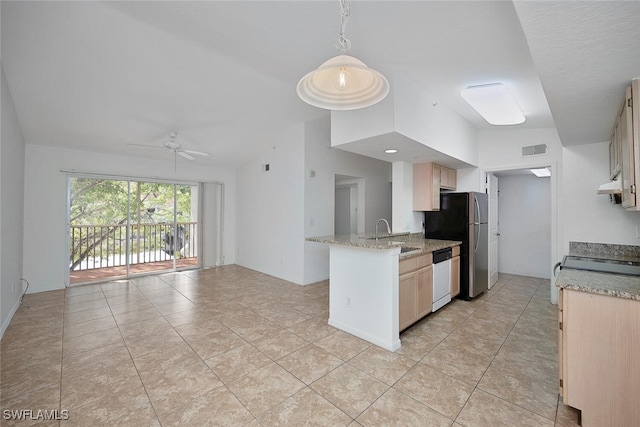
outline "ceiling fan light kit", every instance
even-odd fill
[[[186,159],[191,160],[195,160],[195,156],[194,158],[193,155],[204,156],[210,156],[209,153],[193,150],[185,149],[182,148],[182,144],[176,142],[177,136],[177,132],[173,132],[169,133],[170,140],[165,142],[160,146],[155,145],[137,144],[126,144],[130,146],[150,148],[158,149],[161,148],[165,149],[174,153],[174,158],[176,154]]]
[[[346,24],[350,15],[350,0],[341,0],[341,19],[342,25],[339,39],[336,46],[340,54],[322,63],[319,68],[308,73],[298,82],[296,90],[299,97],[305,102],[316,107],[332,110],[351,110],[363,108],[376,104],[385,98],[389,92],[389,84],[386,78],[377,71],[366,66],[363,62],[356,58],[345,53],[351,49],[351,43],[346,37]]]

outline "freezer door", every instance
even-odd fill
[[[433,211],[425,212],[425,237],[432,239],[440,239],[466,241],[467,237],[467,227],[471,218],[470,213],[473,209],[470,203],[471,199],[468,193],[442,193],[440,197],[440,211]]]

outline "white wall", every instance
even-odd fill
[[[0,65],[1,83],[0,91],[1,103],[0,185],[0,337],[2,336],[19,304],[19,299],[24,289],[25,284],[21,281],[23,265],[23,248],[24,170],[25,147],[19,123],[16,115],[12,98],[5,77],[4,70]]]
[[[424,216],[423,212],[413,211],[413,164],[406,162],[395,162],[392,164],[393,192],[392,198],[393,202],[393,219],[392,228],[394,232],[402,232],[407,231],[413,233],[420,232],[424,232],[423,224],[424,220]]]
[[[145,159],[140,156],[122,156],[26,144],[24,219],[24,262],[23,277],[31,283],[30,293],[63,288],[68,280],[68,255],[65,250],[66,246],[66,221],[67,205],[66,174],[61,170],[74,170],[80,172],[146,178],[177,180],[196,182],[210,182],[217,181],[225,183],[225,217],[224,246],[227,263],[234,263],[235,182],[234,171],[200,164],[196,162],[178,161],[177,174],[174,174],[173,160],[161,161]]]
[[[304,227],[304,124],[300,124],[288,130],[273,144],[273,148],[259,154],[256,158],[237,169],[237,185],[236,264],[297,283],[303,283]],[[269,164],[269,172],[264,171],[265,164]]]
[[[447,155],[472,165],[477,165],[478,158],[477,132],[475,128],[445,104],[441,102],[425,89],[420,86],[404,72],[396,69],[392,76],[392,89],[388,96],[381,102],[365,109],[331,112],[331,145],[335,147],[370,138],[387,135],[394,132]]]
[[[468,122],[409,77],[397,71],[394,76],[395,106],[395,131],[433,149],[471,165],[477,165],[478,158],[477,130]]]
[[[562,221],[563,239],[563,252],[568,253],[570,241],[639,245],[640,241],[636,236],[636,227],[640,227],[640,212],[632,212],[626,211],[619,205],[611,205],[607,195],[598,195],[596,191],[599,185],[609,181],[608,142],[567,147],[563,148],[563,191],[562,195],[563,203]]]
[[[499,177],[498,185],[499,189],[498,209],[499,225],[499,247],[498,272],[544,278],[549,278],[551,269],[551,203],[550,178],[538,178],[534,175],[503,176]]]

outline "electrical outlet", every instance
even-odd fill
[[[350,297],[346,297],[346,306],[347,308],[351,308],[351,299]]]

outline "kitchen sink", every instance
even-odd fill
[[[411,232],[399,232],[401,233],[384,234],[379,236],[377,240],[390,239],[398,237],[408,236]],[[376,237],[364,236],[359,238],[362,238],[360,239],[372,240],[376,240]]]
[[[401,247],[401,253],[412,252],[412,251],[416,251],[420,250],[420,248],[412,247],[408,247],[405,246]]]

